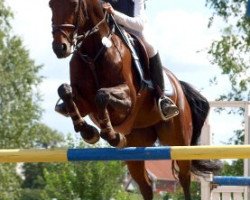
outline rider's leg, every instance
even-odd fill
[[[163,120],[167,120],[179,114],[179,111],[177,107],[171,99],[166,95],[165,90],[164,80],[163,73],[162,65],[159,53],[158,53],[152,57],[149,61],[150,67],[150,75],[154,86],[156,91],[156,93],[158,100],[158,104],[161,115],[163,119]]]
[[[179,114],[179,111],[177,107],[174,103],[169,97],[166,93],[165,89],[163,72],[161,60],[158,51],[153,43],[153,41],[151,41],[152,37],[150,37],[149,32],[145,31],[139,35],[139,36],[145,47],[147,51],[149,58],[149,64],[150,76],[154,86],[154,88],[156,92],[156,96],[158,100],[158,107],[163,120],[167,120]]]

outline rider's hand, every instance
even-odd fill
[[[114,9],[110,3],[104,3],[102,5],[104,10],[105,9],[108,13],[113,14],[114,14]]]

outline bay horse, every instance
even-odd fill
[[[52,32],[53,38],[52,47],[55,53],[58,58],[64,58],[72,55],[70,62],[70,85],[64,84],[59,87],[58,92],[66,107],[66,109],[73,122],[75,131],[80,133],[85,142],[92,144],[97,142],[100,137],[108,142],[111,146],[120,148],[127,147],[144,147],[153,146],[157,140],[162,145],[182,146],[197,145],[201,132],[202,127],[209,111],[209,105],[207,100],[203,96],[187,83],[180,81],[169,71],[165,69],[165,72],[169,78],[174,88],[174,93],[171,98],[179,108],[179,115],[167,121],[163,121],[158,111],[153,92],[147,89],[141,90],[136,78],[136,73],[132,65],[132,59],[131,52],[120,36],[115,33],[109,23],[109,14],[105,13],[102,8],[102,2],[99,0],[50,0],[49,5],[52,11]],[[213,172],[219,170],[219,165],[211,161],[202,161],[194,160],[192,161],[174,161],[178,166],[178,177],[184,192],[185,200],[191,200],[190,189],[191,173],[200,174]],[[128,161],[126,163],[130,173],[133,178],[138,184],[139,188],[144,200],[153,200],[153,193],[150,180],[146,171],[144,161]],[[93,121],[100,129],[100,130],[89,124],[83,118],[89,115]]]

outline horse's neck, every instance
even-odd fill
[[[91,24],[92,27],[89,28],[92,28],[98,24],[104,19],[105,15],[103,12],[102,8],[100,6],[99,1],[93,1],[92,4],[94,6],[88,6],[88,11]],[[99,30],[98,33],[100,34],[101,38],[105,36],[109,33],[110,30],[108,25],[106,21],[102,23],[98,26]]]
[[[103,37],[107,37],[110,32],[109,26],[108,25],[106,21],[102,22],[103,21],[105,16],[102,10],[98,4],[97,5],[96,1],[91,2],[92,6],[87,5],[87,11],[89,19],[86,21],[84,27],[80,27],[78,34],[79,35],[83,35],[94,30],[95,27],[96,29],[97,27],[98,31],[92,34],[90,35],[92,36],[87,36],[86,41],[87,43],[91,43],[92,45],[97,45],[97,49],[98,48],[100,47],[99,43],[100,44]],[[87,3],[90,4],[90,2]],[[94,37],[94,41],[93,39]]]

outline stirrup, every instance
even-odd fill
[[[160,112],[161,118],[165,121],[166,121],[178,115],[179,114],[179,110],[177,106],[175,104],[169,97],[165,96],[161,96],[158,100],[158,108]]]
[[[55,111],[62,115],[66,117],[69,117],[70,116],[65,106],[64,102],[60,103],[59,103],[61,99],[59,99],[56,104],[55,107]]]

